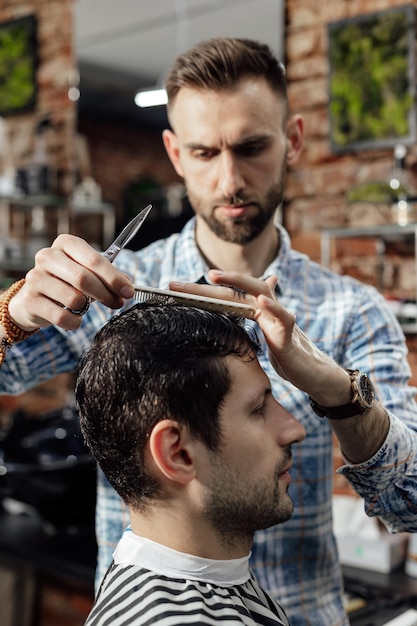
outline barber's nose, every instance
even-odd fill
[[[222,194],[226,197],[231,197],[237,195],[245,186],[244,178],[241,171],[241,167],[238,162],[238,161],[234,155],[227,152],[224,152],[219,162],[219,184]]]

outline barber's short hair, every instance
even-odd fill
[[[283,101],[287,104],[287,97],[285,71],[283,64],[277,59],[267,45],[254,40],[239,38],[216,37],[211,39],[200,42],[176,58],[165,80],[165,86],[168,96],[168,109],[181,88],[188,87],[199,89],[207,89],[216,91],[233,87],[243,78],[254,76],[264,78],[274,92],[282,97]]]
[[[113,487],[126,502],[137,507],[143,506],[148,499],[159,493],[157,483],[148,475],[144,461],[144,451],[148,436],[156,422],[165,418],[172,418],[188,429],[194,437],[202,441],[209,449],[216,450],[220,440],[218,417],[222,402],[230,387],[230,377],[224,358],[231,354],[243,359],[254,359],[260,350],[256,335],[251,336],[246,331],[241,320],[222,314],[174,304],[146,302],[135,306],[111,319],[96,335],[90,347],[80,359],[76,390],[82,431],[88,445]]]

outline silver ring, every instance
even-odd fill
[[[83,316],[89,309],[91,302],[91,301],[90,297],[85,294],[81,294],[83,295],[85,299],[85,303],[83,307],[79,310],[73,309],[67,308],[69,307],[63,307],[68,310],[73,314],[79,316]]]

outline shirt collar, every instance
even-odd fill
[[[176,279],[181,282],[209,282],[207,276],[209,267],[204,260],[198,248],[195,238],[195,230],[196,218],[192,217],[186,224],[178,236],[175,273]],[[280,238],[280,246],[278,254],[272,262],[266,269],[262,277],[264,279],[273,274],[278,276],[277,295],[282,295],[288,283],[291,251],[291,245],[289,235],[282,225],[278,224],[276,225]]]
[[[202,256],[196,243],[195,236],[196,217],[192,217],[185,225],[179,234],[176,244],[176,254],[175,252],[176,265],[174,275],[179,282],[198,282],[204,276],[206,276],[209,268]]]
[[[271,263],[266,269],[262,277],[264,279],[271,275],[276,275],[278,278],[278,282],[276,290],[276,295],[282,295],[285,293],[288,283],[290,272],[290,263],[292,251],[289,234],[281,224],[276,224],[275,226],[279,232],[280,244],[278,253]]]

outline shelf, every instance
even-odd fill
[[[415,301],[417,305],[417,223],[413,222],[402,226],[395,224],[386,224],[374,226],[355,228],[339,228],[323,229],[321,236],[321,262],[323,266],[330,267],[331,261],[331,239],[366,239],[364,238],[377,239],[381,244],[378,250],[378,255],[380,259],[380,266],[383,267],[385,254],[385,243],[391,243],[414,240],[415,284]],[[399,322],[405,334],[417,334],[417,319],[409,322]],[[379,285],[381,292],[383,289],[382,270]]]
[[[409,235],[410,237],[415,235],[417,231],[417,222],[413,222],[403,226],[395,224],[386,224],[375,226],[356,228],[335,228],[325,229],[322,231],[322,235],[337,238],[380,238],[386,241],[391,241],[402,240],[405,236]]]
[[[72,233],[88,239],[83,233],[90,223],[89,217],[98,216],[101,220],[101,225],[96,227],[94,221],[94,237],[91,244],[99,249],[104,249],[113,241],[115,230],[115,213],[113,205],[87,198],[73,202],[71,197],[67,197],[49,194],[31,195],[16,194],[10,195],[0,195],[0,276],[4,276],[6,272],[23,274],[33,266],[35,250],[32,255],[31,241],[35,245],[35,238],[41,238],[38,249],[50,245],[57,235],[68,233]],[[13,249],[19,245],[19,252]]]
[[[114,211],[113,205],[106,203],[88,202],[88,201],[82,204],[76,203],[70,203],[71,210],[74,214],[78,215],[85,214],[109,214],[113,215]]]
[[[57,208],[65,206],[68,201],[66,197],[46,194],[33,195],[15,194],[10,196],[0,196],[0,202],[4,202],[8,204],[16,205],[24,209],[31,209],[37,206],[40,206],[44,208]]]

